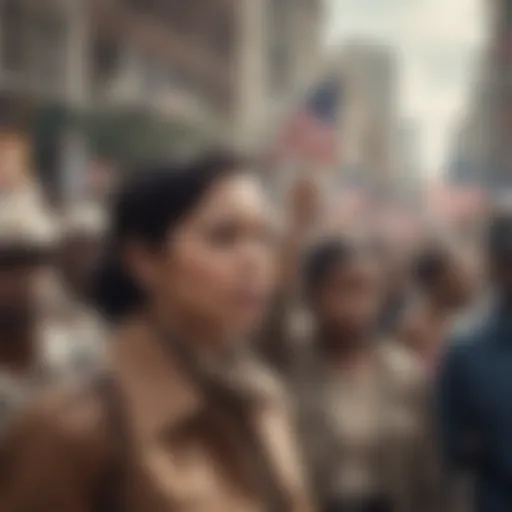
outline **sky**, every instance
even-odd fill
[[[350,40],[363,38],[388,45],[395,49],[400,66],[400,84],[399,97],[401,116],[419,124],[422,170],[429,175],[441,172],[455,131],[470,103],[471,93],[478,75],[478,62],[486,40],[485,12],[482,7],[486,0],[327,0],[327,19],[326,44],[331,48]]]

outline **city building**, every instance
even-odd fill
[[[510,136],[512,132],[512,56],[510,50],[510,43],[512,35],[512,2],[508,0],[495,0],[489,3],[489,22],[491,34],[487,57],[489,64],[487,76],[487,83],[489,126],[489,135],[484,182],[489,188],[498,190],[505,186],[512,187],[512,152]]]
[[[257,150],[268,144],[287,115],[296,103],[303,97],[305,90],[317,77],[321,67],[321,31],[323,20],[323,0],[239,0],[242,24],[239,31],[239,46],[237,84],[238,102],[236,106],[237,115],[233,125],[235,133],[234,139],[239,147],[249,150]]]
[[[393,180],[397,165],[396,158],[396,144],[398,124],[398,107],[397,103],[398,87],[398,74],[396,57],[391,49],[376,44],[363,42],[354,42],[348,44],[343,50],[339,58],[339,65],[343,78],[342,82],[344,88],[343,111],[340,117],[340,141],[342,168],[345,172],[359,176],[361,181],[370,182],[376,185],[388,186]]]
[[[401,190],[405,192],[413,192],[420,189],[423,179],[421,172],[421,163],[420,128],[417,121],[413,119],[400,119],[397,132],[396,151],[397,155],[396,162],[396,172],[395,176],[397,184],[399,184]]]
[[[52,100],[78,101],[83,97],[85,80],[83,76],[81,62],[74,59],[81,48],[83,32],[82,14],[80,4],[74,0],[50,0],[43,2],[36,0],[0,0],[0,88],[3,97],[16,96],[25,96],[33,101]]]
[[[88,20],[88,57],[85,61],[88,75],[88,109],[102,113],[111,113],[117,120],[111,128],[117,130],[125,124],[120,113],[126,112],[137,113],[137,119],[148,114],[162,123],[172,122],[176,129],[162,130],[162,140],[176,138],[181,149],[186,143],[181,135],[200,135],[200,139],[222,141],[229,137],[235,84],[238,23],[238,3],[233,0],[197,1],[191,2],[152,0],[87,0]],[[134,133],[130,139],[138,139]],[[134,126],[140,123],[129,123]]]
[[[458,186],[472,186],[485,184],[485,179],[489,157],[490,137],[489,139],[490,113],[489,105],[483,91],[476,90],[478,93],[472,102],[469,111],[461,121],[453,138],[451,151],[448,162],[448,179],[451,184]]]
[[[61,112],[53,111],[53,106],[60,104],[78,107],[85,100],[86,86],[81,58],[84,42],[84,14],[81,3],[75,0],[50,0],[43,2],[36,0],[0,0],[0,129],[2,139],[9,141],[17,140],[16,144],[2,144],[0,151],[3,163],[2,172],[6,172],[6,162],[11,162],[12,153],[5,153],[15,147],[24,152],[24,156],[16,159],[19,164],[35,159],[39,165],[47,167],[52,177],[56,178],[56,160],[54,156],[54,121],[62,119]],[[29,175],[29,164],[23,163],[25,169],[19,172]],[[50,116],[53,123],[46,123]],[[50,109],[55,115],[48,116]]]
[[[454,147],[449,177],[456,182],[482,185],[490,191],[499,193],[503,188],[512,187],[512,146],[510,138],[512,131],[512,55],[510,51],[510,43],[512,35],[512,2],[508,0],[494,0],[485,4],[488,15],[486,22],[490,35],[488,42],[483,51],[477,84],[470,107],[470,113],[463,121],[454,143]]]
[[[130,0],[115,3],[102,0],[92,0],[93,64],[91,86],[93,98],[108,103],[153,103],[158,111],[195,118],[203,122],[211,120],[217,134],[221,126],[227,140],[247,150],[255,149],[266,134],[277,104],[299,91],[314,73],[314,67],[318,60],[322,6],[321,0],[195,0],[191,2],[154,0],[150,1]]]
[[[9,117],[9,124],[30,126],[26,137],[34,136],[37,165],[55,182],[62,178],[55,169],[64,165],[66,169],[83,167],[84,139],[89,150],[114,159],[130,160],[140,156],[190,150],[209,143],[225,143],[249,151],[261,149],[272,126],[278,122],[288,103],[314,75],[320,50],[321,0],[145,0],[0,0],[0,119]],[[14,116],[12,106],[15,102],[24,106]]]

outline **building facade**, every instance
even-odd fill
[[[417,121],[413,119],[400,119],[397,135],[397,153],[396,180],[400,185],[401,190],[407,193],[411,192],[413,193],[419,190],[423,183],[423,177],[421,173],[421,163],[420,128]]]
[[[234,68],[238,19],[234,0],[217,0],[213,1],[197,0],[193,2],[150,0],[142,2],[135,0],[88,0],[89,26],[89,57],[86,61],[88,68],[89,100],[91,105],[102,106],[149,108],[159,115],[200,126],[206,124],[216,132],[223,131],[229,123],[234,92]]]
[[[386,185],[394,179],[397,165],[396,156],[396,148],[398,124],[398,108],[397,104],[398,80],[397,64],[393,52],[385,47],[363,42],[356,42],[347,44],[339,58],[344,90],[343,109],[340,126],[340,141],[342,166],[345,172],[356,175],[360,180],[377,185]]]
[[[451,184],[458,186],[479,186],[485,184],[487,171],[491,157],[490,150],[492,146],[491,125],[491,107],[489,91],[485,83],[485,87],[477,87],[473,100],[467,113],[462,119],[453,139],[451,151],[448,162],[448,178]]]
[[[478,82],[470,109],[470,114],[464,119],[456,141],[450,171],[451,178],[459,182],[482,185],[490,191],[499,193],[504,188],[512,188],[512,146],[510,137],[512,132],[512,55],[510,51],[510,42],[512,38],[512,0],[494,0],[486,3],[488,28],[491,35],[484,51]]]
[[[42,2],[35,0],[0,0],[0,89],[3,95],[20,95],[35,100],[55,100],[76,101],[83,92],[82,88],[83,80],[81,63],[74,64],[74,59],[78,48],[82,43],[81,38],[84,33],[80,30],[82,14],[79,10],[80,6],[77,1],[53,0]]]
[[[196,0],[189,2],[178,0],[18,0],[0,0],[0,93],[10,99],[12,95],[20,96],[24,101],[41,105],[56,105],[67,110],[99,114],[101,118],[100,130],[138,125],[141,112],[201,133],[201,139],[230,144],[248,151],[260,149],[271,125],[277,122],[279,108],[310,79],[318,62],[322,4],[321,0]],[[138,112],[136,120],[129,122],[118,117],[122,111]],[[115,122],[104,117],[111,113],[117,116]]]
[[[321,31],[323,23],[323,2],[319,0],[238,0],[238,11],[241,22],[236,72],[236,88],[238,101],[235,109],[234,132],[233,140],[242,148],[251,151],[261,150],[276,131],[277,127],[319,73],[321,65]]]

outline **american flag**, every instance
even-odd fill
[[[336,138],[336,128],[341,99],[341,87],[338,79],[329,77],[316,85],[307,95],[305,99],[286,121],[278,135],[272,154],[273,160],[280,162],[296,161],[327,165],[335,162],[338,155],[339,150]]]

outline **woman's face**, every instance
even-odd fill
[[[320,323],[327,327],[332,332],[338,331],[357,337],[370,331],[375,326],[382,308],[383,296],[383,280],[376,261],[370,257],[362,256],[349,262],[337,265],[332,269],[318,293],[315,308]]]
[[[153,284],[155,293],[161,304],[166,304],[184,319],[200,322],[205,326],[231,333],[242,332],[250,328],[261,316],[274,282],[275,253],[268,206],[265,202],[262,188],[256,178],[242,174],[224,179],[215,184],[191,213],[170,236],[155,269]]]

